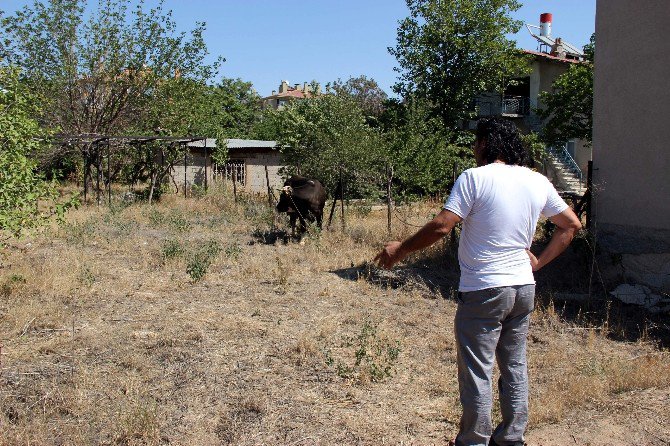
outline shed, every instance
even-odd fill
[[[275,188],[281,187],[283,181],[279,171],[283,166],[281,162],[281,154],[275,141],[239,139],[226,139],[225,143],[228,151],[228,159],[224,164],[219,164],[214,161],[213,155],[218,148],[216,139],[207,139],[187,143],[184,163],[177,163],[172,170],[172,179],[177,185],[189,187],[194,186],[206,187],[210,184],[223,181],[236,182],[238,189],[250,193],[266,193],[268,187]]]

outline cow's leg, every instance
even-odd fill
[[[307,233],[307,223],[305,219],[304,219],[302,215],[299,216],[300,224],[300,236],[302,236],[306,231]]]
[[[315,213],[317,227],[320,231],[322,228],[323,211]]]
[[[296,234],[295,233],[296,219],[297,217],[295,213],[290,213],[289,215],[290,219],[291,229],[291,236],[294,237],[295,237]]]

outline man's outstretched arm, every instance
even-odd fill
[[[432,245],[450,232],[454,227],[458,223],[462,220],[457,214],[447,210],[442,210],[440,213],[427,223],[412,236],[402,242],[396,241],[388,242],[383,249],[374,259],[382,268],[390,268],[413,252],[423,249]]]
[[[577,232],[580,230],[582,226],[580,221],[571,208],[568,207],[566,210],[550,218],[551,221],[557,226],[548,245],[545,248],[537,257],[528,251],[533,271],[537,271],[549,263],[564,251],[571,242]]]

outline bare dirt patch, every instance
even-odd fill
[[[166,196],[159,205],[82,209],[70,214],[67,224],[13,243],[3,251],[0,272],[0,330],[3,347],[0,375],[0,444],[204,444],[256,445],[261,444],[443,444],[456,433],[459,413],[453,334],[454,302],[449,299],[456,284],[453,249],[446,243],[415,257],[397,271],[381,272],[368,263],[387,237],[385,217],[380,213],[351,215],[344,230],[324,231],[309,238],[304,245],[284,243],[285,233],[272,231],[272,214],[263,203],[250,200],[236,204],[223,194],[211,194],[197,201]],[[668,391],[670,384],[670,357],[647,341],[625,342],[609,340],[607,327],[567,322],[553,305],[540,305],[534,318],[529,347],[532,410],[529,444],[555,445],[578,444],[668,444]],[[424,205],[402,211],[405,221],[421,224],[436,210]],[[403,237],[416,228],[399,225],[393,238]]]

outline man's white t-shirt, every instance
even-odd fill
[[[444,207],[463,219],[458,254],[461,271],[459,291],[466,292],[495,287],[534,284],[534,278],[526,249],[530,248],[540,214],[550,217],[562,212],[569,206],[560,197],[549,180],[543,175],[521,166],[492,163],[487,165],[466,170],[458,178]]]

